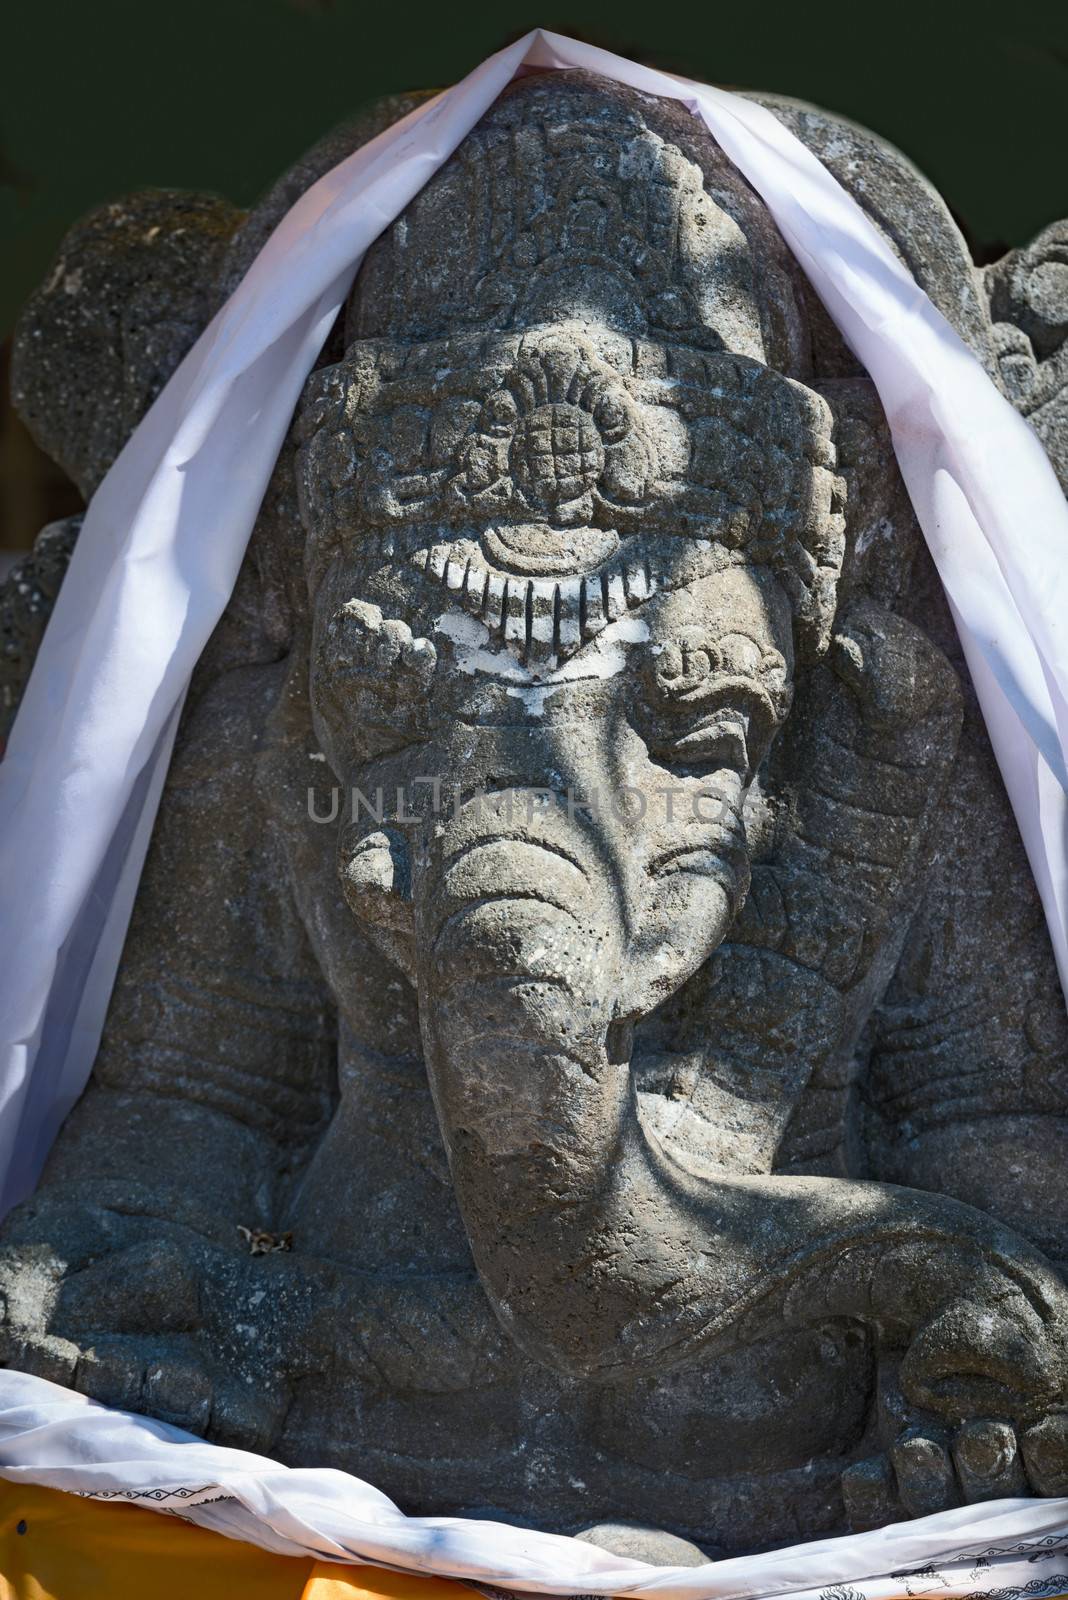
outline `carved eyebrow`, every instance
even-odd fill
[[[660,586],[657,572],[638,554],[617,556],[599,571],[573,576],[554,574],[539,576],[500,571],[491,566],[478,545],[465,539],[460,547],[459,542],[424,543],[409,553],[408,562],[427,579],[438,583],[450,600],[484,624],[494,643],[509,645],[520,658],[549,668],[570,657],[613,622],[644,604]]]
[[[689,629],[683,628],[676,636],[651,644],[650,651],[655,660],[669,650],[677,651],[692,659],[704,655],[710,657],[708,669],[699,676],[695,683],[729,680],[738,684],[750,681],[764,693],[768,693],[767,680],[773,675],[785,677],[788,670],[787,659],[776,646],[733,625],[729,625],[717,633],[710,627],[692,624],[693,638],[685,637]],[[729,639],[742,639],[756,652],[756,661],[738,661],[735,653],[721,650],[721,646]],[[669,676],[661,670],[656,671],[657,678],[668,683],[690,675],[683,669]]]
[[[764,661],[772,652],[785,664],[785,658],[773,645],[730,618],[713,619],[692,624],[683,624],[678,637],[670,641],[698,651],[704,644],[718,644],[725,640],[733,638],[741,639],[754,646]],[[695,630],[693,641],[685,638],[686,630]],[[695,634],[699,628],[700,638]]]

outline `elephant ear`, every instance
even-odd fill
[[[937,1084],[976,1083],[977,1062],[990,1063],[997,1090],[972,1090],[1005,1112],[1062,1109],[1063,1008],[1041,909],[938,578],[910,511],[875,394],[813,296],[808,295],[815,384],[833,406],[838,468],[847,483],[847,544],[832,651],[799,680],[794,711],[746,817],[756,856],[751,894],[727,943],[647,1027],[637,1049],[642,1107],[671,1153],[686,1164],[718,1163],[752,1171],[847,1173],[861,1167],[887,1181],[974,1195],[945,1142],[924,1169],[915,1156],[909,1084],[921,1116],[935,1116]],[[981,273],[940,197],[899,153],[869,133],[815,108],[759,96],[837,176],[1033,427],[1068,485],[1068,225],[1055,223],[1030,246]],[[858,1075],[871,1110],[858,1119],[850,1085]]]
[[[1013,251],[983,272],[989,302],[1000,381],[1006,395],[1034,429],[1048,453],[1062,485],[1068,493],[1068,219],[1051,224],[1026,248]]]

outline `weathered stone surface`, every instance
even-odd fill
[[[613,1522],[600,1524],[577,1533],[576,1538],[627,1558],[663,1566],[698,1566],[713,1558],[714,1554],[664,1531],[635,1524]]]
[[[45,526],[37,537],[33,549],[18,561],[0,590],[0,755],[4,748],[49,616],[67,568],[82,519],[79,514]]]
[[[734,1551],[1012,1492],[1061,1493],[1068,1472],[1064,1158],[1068,1025],[1038,901],[947,615],[896,470],[876,395],[810,292],[761,203],[684,110],[572,73],[516,84],[373,250],[293,422],[234,598],[196,674],[93,1081],[62,1132],[39,1192],[4,1227],[5,1358],[227,1441],[359,1472],[413,1509],[488,1513],[606,1538]],[[373,119],[323,143],[245,220],[209,202],[157,201],[150,225],[77,235],[19,334],[19,395],[42,440],[91,487],[154,392],[296,194],[376,126]],[[1068,469],[1063,430],[1064,226],[980,274],[939,198],[896,152],[828,112],[768,101],[839,175]],[[145,318],[124,341],[111,310],[115,272],[173,305],[173,337],[147,354]],[[77,324],[55,285],[81,272]],[[91,428],[73,396],[103,395]]]
[[[216,309],[216,277],[226,246],[243,214],[215,197],[149,190],[100,208],[69,232],[47,279],[24,310],[15,342],[12,369],[12,402],[39,445],[64,469],[87,498],[94,491],[119,450]]]

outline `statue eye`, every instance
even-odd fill
[[[691,776],[703,776],[718,770],[731,770],[748,783],[760,766],[784,714],[786,697],[766,668],[767,649],[746,634],[715,634],[696,624],[679,629],[675,636],[650,648],[643,665],[644,692],[637,708],[638,721],[652,758],[667,767]],[[778,652],[770,652],[785,666]]]

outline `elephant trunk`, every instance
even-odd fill
[[[629,1052],[610,1048],[623,1032],[616,1015],[622,952],[620,917],[593,836],[552,813],[527,822],[497,817],[492,796],[474,814],[466,813],[444,830],[432,857],[425,892],[418,896],[421,1005],[435,1094],[460,1184],[472,1205],[487,1175],[516,1187],[516,1207],[526,1213],[532,1202],[532,1169],[543,1177],[548,1208],[598,1202],[626,1123],[629,1094]]]
[[[553,812],[533,823],[462,816],[444,828],[432,849],[417,902],[420,993],[427,1061],[458,1198],[480,1276],[500,1321],[532,1358],[576,1376],[617,1379],[661,1372],[792,1324],[846,1316],[900,1331],[913,1341],[903,1374],[916,1400],[944,1411],[1010,1396],[1016,1412],[1048,1402],[1062,1368],[1062,1305],[1049,1300],[1050,1275],[1039,1255],[978,1211],[931,1194],[834,1179],[734,1176],[696,1179],[667,1160],[641,1125],[631,1077],[625,908],[619,906],[619,876],[603,837]],[[968,1306],[987,1308],[971,1328]]]

